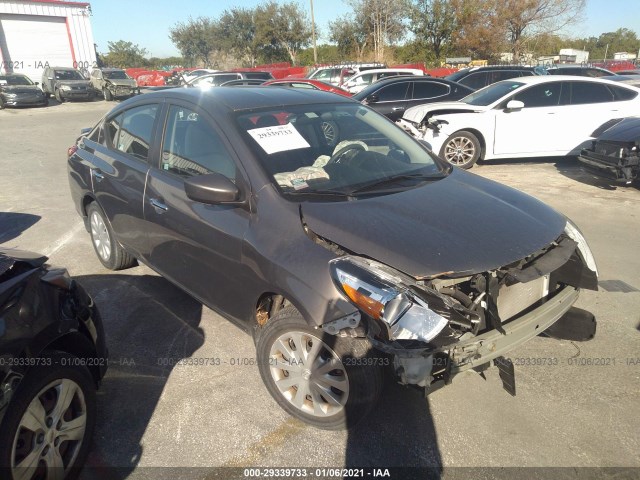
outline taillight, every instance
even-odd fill
[[[78,146],[76,145],[72,145],[74,146],[69,147],[67,152],[68,158],[75,154],[78,149]]]

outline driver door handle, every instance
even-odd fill
[[[160,200],[153,198],[150,199],[150,203],[156,210],[156,212],[160,214],[165,212],[168,211],[168,206],[163,203]]]

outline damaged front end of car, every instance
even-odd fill
[[[551,244],[514,263],[481,273],[447,272],[429,277],[415,278],[371,259],[352,255],[343,255],[330,262],[331,275],[338,290],[358,309],[358,313],[322,325],[323,330],[331,335],[367,337],[376,350],[392,357],[395,371],[400,383],[424,388],[426,394],[450,383],[456,375],[470,369],[482,372],[493,362],[499,367],[505,389],[515,396],[514,368],[502,355],[546,330],[553,331],[552,337],[563,338],[563,330],[570,329],[571,339],[589,340],[595,333],[595,320],[591,314],[571,308],[581,288],[597,290],[597,266],[584,237],[569,220],[563,233]],[[570,325],[563,326],[563,318],[569,318]],[[576,326],[583,330],[576,335]]]
[[[591,136],[598,138],[594,139],[590,148],[583,149],[578,159],[588,170],[599,176],[613,180],[618,183],[629,184],[638,179],[640,172],[640,118],[615,119],[610,120],[597,129]]]

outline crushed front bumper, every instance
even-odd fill
[[[638,178],[640,171],[640,156],[637,151],[635,155],[630,155],[626,157],[620,157],[602,154],[597,153],[591,150],[583,149],[578,159],[582,164],[597,175],[622,183],[629,183]]]
[[[437,349],[409,349],[399,348],[377,341],[373,342],[375,348],[393,356],[396,373],[401,383],[422,386],[428,394],[451,382],[455,376],[470,369],[482,371],[488,367],[493,360],[499,360],[508,352],[548,329],[568,312],[578,298],[579,290],[570,286],[566,286],[536,308],[503,325],[504,334],[495,329],[448,346]]]

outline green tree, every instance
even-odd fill
[[[410,28],[420,42],[424,43],[426,47],[432,50],[435,58],[439,59],[446,54],[446,51],[452,40],[454,34],[458,28],[458,18],[454,6],[450,0],[414,0],[410,6]]]
[[[140,47],[136,44],[122,40],[107,43],[109,52],[104,57],[104,61],[107,65],[115,67],[124,68],[139,67],[146,66],[146,60],[147,50]]]
[[[219,26],[216,21],[205,17],[199,17],[195,19],[190,18],[186,23],[178,22],[170,31],[169,37],[181,53],[183,57],[191,63],[201,63],[206,67],[210,66],[211,61],[210,56],[219,46],[220,33]]]
[[[286,52],[292,64],[295,65],[298,52],[303,48],[309,46],[311,42],[311,27],[305,10],[296,2],[289,2],[279,4],[272,0],[258,6],[255,11],[256,29],[256,40],[265,46],[269,45],[277,51],[278,47]]]
[[[357,62],[363,61],[365,50],[370,41],[370,32],[371,30],[367,24],[367,19],[360,16],[360,18],[347,15],[329,23],[330,40],[336,43],[338,50],[341,55],[346,57],[355,54]]]
[[[244,66],[255,66],[261,51],[262,46],[256,36],[256,13],[255,9],[237,8],[224,11],[219,20],[220,37],[223,43],[232,54],[243,62]]]

